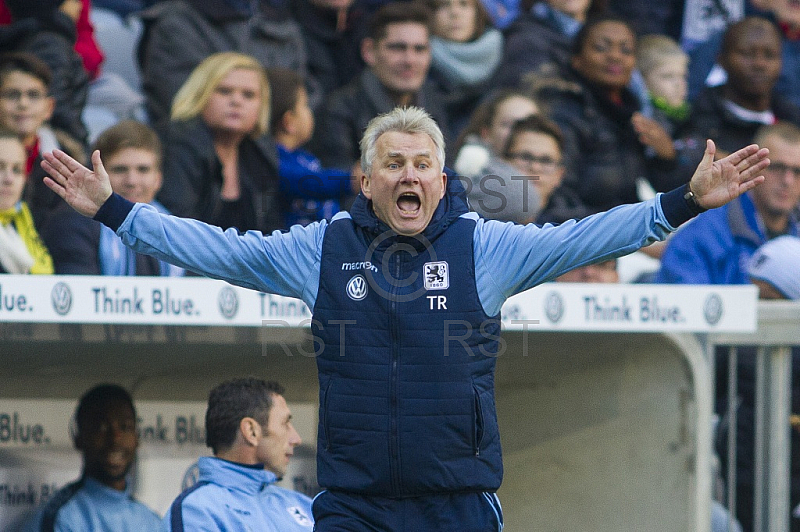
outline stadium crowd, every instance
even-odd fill
[[[41,153],[58,147],[82,161],[110,135],[143,156],[142,127],[154,131],[157,180],[132,163],[115,166],[131,188],[150,187],[146,199],[168,212],[244,231],[255,229],[266,233],[330,217],[351,205],[359,190],[358,142],[369,119],[396,106],[415,105],[428,110],[444,132],[453,175],[463,180],[473,209],[488,218],[525,223],[558,223],[650,197],[685,183],[702,155],[706,138],[714,139],[722,156],[776,130],[786,151],[768,173],[768,187],[743,199],[723,224],[724,242],[708,242],[712,219],[693,224],[698,237],[654,245],[619,262],[621,282],[746,283],[745,261],[759,245],[779,235],[799,236],[800,154],[791,153],[800,125],[800,90],[794,50],[800,40],[800,9],[784,2],[732,2],[736,9],[698,11],[698,2],[586,1],[450,0],[263,0],[259,1],[157,0],[0,0],[0,127],[18,136],[26,151],[27,186],[12,211],[25,205],[41,238],[29,239],[29,254],[39,257],[49,248],[55,273],[181,274],[110,252],[112,239],[83,221],[70,242],[61,241],[65,215],[60,199],[42,185]],[[92,260],[77,260],[71,249],[93,248]],[[47,268],[8,267],[15,273],[48,272]],[[699,11],[705,17],[702,29],[695,19]],[[113,257],[131,264],[108,264]]]

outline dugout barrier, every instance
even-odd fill
[[[499,493],[509,530],[644,530],[687,531],[707,530],[710,522],[711,472],[712,357],[708,354],[713,343],[770,334],[773,315],[762,310],[753,287],[672,287],[641,285],[587,285],[549,284],[512,298],[504,308],[504,351],[498,359],[496,397],[505,461],[505,480]],[[135,495],[162,514],[182,487],[193,482],[195,458],[208,452],[203,443],[204,402],[210,387],[229,377],[252,374],[282,381],[304,442],[282,484],[314,494],[314,449],[316,434],[317,383],[308,309],[299,301],[261,294],[205,279],[1,276],[0,281],[0,349],[3,361],[0,377],[0,529],[9,529],[53,490],[79,475],[80,457],[71,447],[69,418],[81,393],[98,382],[116,381],[131,390],[137,403],[142,441],[134,474]],[[793,305],[779,327],[796,332],[800,326],[800,311]],[[788,467],[772,452],[765,468],[770,471]]]

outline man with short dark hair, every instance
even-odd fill
[[[446,115],[439,96],[427,79],[431,61],[430,38],[432,23],[432,14],[423,4],[397,1],[382,6],[373,16],[361,45],[361,54],[367,66],[353,81],[330,95],[320,115],[319,125],[316,129],[312,151],[319,156],[325,166],[350,169],[359,158],[359,142],[368,123],[377,115],[391,111],[394,107],[412,105],[423,108],[434,118],[444,132],[448,132]]]
[[[749,16],[729,25],[725,30],[717,61],[727,75],[726,81],[722,85],[706,87],[693,99],[688,123],[681,128],[679,142],[689,149],[681,165],[690,172],[695,156],[700,158],[705,138],[714,138],[720,154],[730,153],[741,146],[754,141],[754,136],[760,127],[784,120],[800,126],[800,109],[787,98],[775,90],[782,67],[781,51],[782,47],[781,31],[773,21],[757,16]]]
[[[215,457],[201,457],[198,462],[199,470],[198,482],[178,496],[162,521],[166,529],[177,532],[203,530],[237,531],[248,530],[283,532],[309,532],[314,528],[311,517],[311,499],[300,493],[278,487],[274,483],[285,475],[294,448],[302,442],[291,422],[292,416],[283,396],[284,390],[278,383],[252,378],[240,378],[221,383],[210,392],[206,417],[206,445],[212,448]]]
[[[160,519],[154,512],[141,503],[132,498],[126,477],[133,463],[139,442],[136,427],[136,414],[132,399],[126,390],[115,384],[101,384],[87,391],[81,399],[74,416],[76,431],[73,437],[75,447],[83,454],[83,471],[80,479],[66,486],[52,496],[28,524],[27,530],[45,532],[85,530],[95,532],[143,532],[160,530]]]
[[[127,248],[110,229],[95,221],[81,216],[62,201],[59,206],[52,210],[41,233],[42,239],[52,255],[56,274],[79,275],[148,276],[184,276],[182,269],[148,256],[138,254]],[[114,190],[130,201],[149,203],[162,212],[168,213],[167,209],[154,198],[162,186],[162,148],[160,140],[155,131],[144,123],[132,120],[123,120],[103,131],[94,142],[93,149],[100,150],[104,154],[111,183]]]

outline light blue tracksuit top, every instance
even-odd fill
[[[52,496],[48,501],[22,529],[26,532],[52,531],[57,532],[82,531],[105,532],[154,532],[159,530],[160,522],[158,515],[142,503],[135,500],[128,491],[120,491],[107,486],[90,477],[85,477],[77,482],[67,485]]]
[[[311,508],[312,499],[303,494],[275,486],[276,475],[264,469],[262,465],[248,466],[213,457],[201,457],[198,462],[199,476],[198,483],[183,492],[174,502],[162,521],[163,530],[175,532],[193,531],[244,532],[250,531],[269,532],[310,532],[314,529]]]

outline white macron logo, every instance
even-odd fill
[[[368,289],[367,282],[364,276],[360,274],[357,274],[350,279],[346,287],[346,293],[352,300],[359,301],[365,299],[367,295]]]

